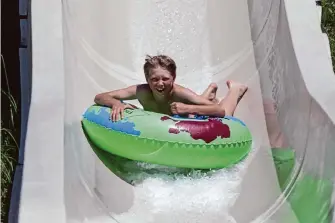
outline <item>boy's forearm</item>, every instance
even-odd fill
[[[217,103],[214,103],[214,102],[207,99],[201,97],[197,97],[194,101],[195,104],[198,105],[214,105]]]
[[[120,103],[120,100],[129,100],[136,99],[137,85],[134,85],[121,89],[103,93],[96,95],[94,101],[96,104],[112,107],[117,104]]]
[[[105,106],[109,107],[113,107],[115,104],[120,103],[120,100],[116,99],[109,95],[97,95],[94,100],[94,101],[96,104]]]
[[[210,116],[215,116],[222,117],[226,114],[225,113],[224,109],[219,106],[220,105],[214,104],[212,105],[185,105],[187,106],[187,110],[189,114],[205,115]]]

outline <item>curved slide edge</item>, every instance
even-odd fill
[[[289,199],[292,206],[298,216],[301,222],[334,222],[335,213],[330,213],[334,211],[335,197],[335,165],[333,161],[335,156],[335,78],[329,53],[330,48],[327,35],[322,32],[314,0],[304,1],[291,1],[285,0],[285,7],[288,19],[293,47],[302,78],[308,92],[308,96],[310,100],[307,139],[305,150],[305,157],[302,169],[296,185],[293,186]],[[311,204],[306,207],[306,203]],[[294,147],[294,143],[290,144]],[[304,214],[307,212],[311,214]]]
[[[297,184],[284,193],[292,193],[288,199],[293,201],[292,205],[299,219],[306,217],[301,211],[305,199],[307,188],[309,194],[315,194],[314,201],[321,199],[326,195],[329,200],[323,204],[330,207],[334,205],[334,188],[335,170],[334,166],[335,152],[334,148],[335,142],[335,77],[329,57],[328,46],[325,45],[324,36],[321,29],[319,17],[314,0],[300,0],[296,1],[282,0],[280,4],[280,12],[276,34],[271,33],[271,24],[264,28],[265,32],[258,35],[254,31],[253,36],[255,43],[255,56],[262,83],[262,90],[264,103],[268,103],[275,113],[275,121],[268,117],[267,123],[269,136],[279,132],[283,135],[283,139],[274,142],[274,147],[292,146],[296,154],[298,161],[302,162],[301,171],[297,170],[294,174],[298,177]],[[265,44],[272,35],[274,40],[269,52],[265,52],[270,46]],[[250,0],[254,5],[255,10],[261,1]],[[316,184],[326,190],[317,190]],[[264,214],[263,218],[270,216],[270,212]],[[319,215],[323,213],[315,213],[319,210],[315,208],[314,213]],[[260,22],[256,18],[253,23]],[[269,57],[264,59],[266,53]],[[269,23],[273,22],[273,17],[271,19]],[[273,129],[280,129],[274,132]],[[313,183],[311,179],[316,179]]]

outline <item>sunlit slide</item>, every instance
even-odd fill
[[[314,0],[245,0],[239,1],[207,0],[103,0],[99,1],[77,0],[50,1],[32,0],[31,5],[31,32],[32,86],[28,87],[28,77],[22,77],[22,86],[31,96],[30,104],[22,102],[29,113],[22,115],[27,119],[22,172],[16,171],[11,211],[12,217],[21,223],[77,223],[81,222],[90,223],[224,223],[276,222],[283,223],[333,223],[335,164],[335,80],[324,37],[321,31]],[[248,89],[239,101],[233,116],[219,117],[203,116],[194,118],[166,115],[143,110],[138,100],[126,100],[139,108],[125,111],[125,119],[115,122],[111,120],[111,108],[94,104],[94,97],[100,93],[146,83],[143,67],[147,55],[167,55],[175,61],[177,66],[175,82],[201,95],[212,82],[217,85],[216,97],[224,98],[229,90],[226,81],[231,80],[247,85]]]

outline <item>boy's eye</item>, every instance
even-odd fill
[[[154,81],[152,82],[157,82],[159,80],[155,78],[154,78],[150,80]]]
[[[168,81],[170,79],[168,78],[163,78],[163,81]]]

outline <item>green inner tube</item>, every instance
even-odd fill
[[[156,164],[185,168],[207,169],[228,167],[239,162],[248,155],[251,149],[252,139],[250,131],[243,122],[234,117],[193,119],[169,116],[139,109],[129,109],[125,110],[123,119],[114,123],[110,119],[111,109],[107,107],[92,105],[83,115],[82,125],[86,135],[91,142],[100,149],[119,156],[133,160],[141,161]]]

